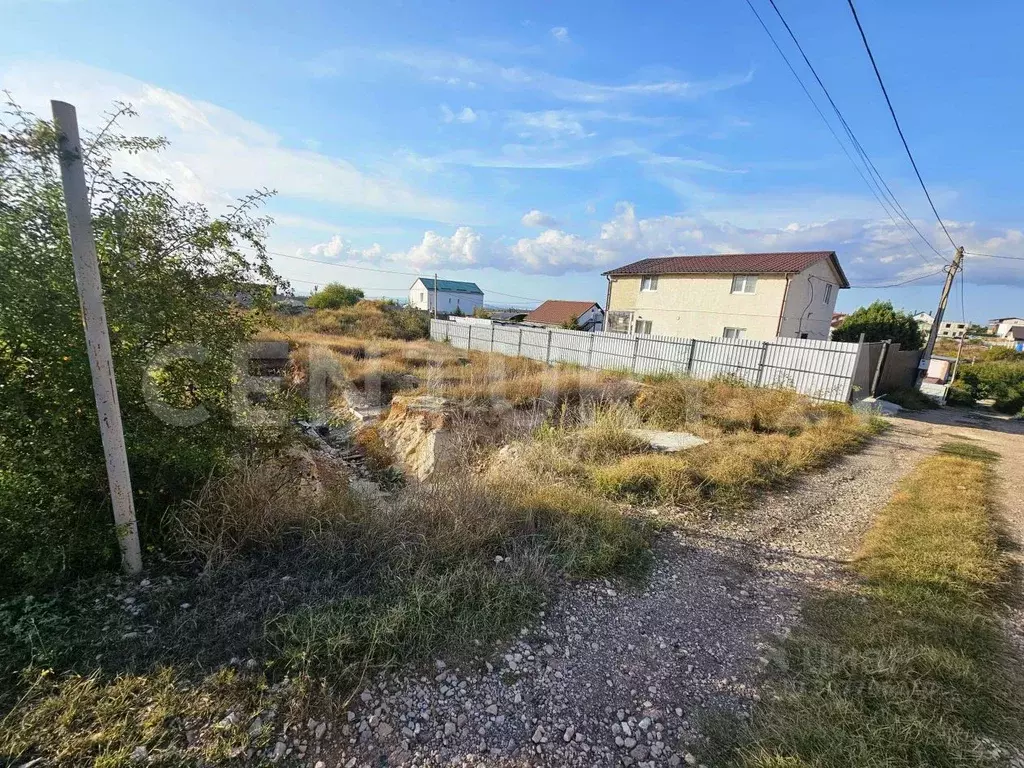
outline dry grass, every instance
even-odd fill
[[[239,460],[228,474],[211,479],[194,498],[172,512],[170,523],[183,547],[202,558],[208,569],[221,566],[246,553],[272,548],[292,535],[312,536],[340,522],[354,517],[362,502],[347,490],[347,478],[344,471],[314,454],[297,449],[272,457],[249,456]]]
[[[121,675],[107,681],[96,675],[58,678],[48,672],[37,673],[19,706],[0,722],[0,754],[13,765],[86,765],[107,768],[144,764],[162,766],[235,764],[246,750],[266,748],[275,737],[271,727],[252,728],[255,718],[268,709],[287,710],[294,700],[285,689],[272,694],[262,674],[245,675],[229,669],[211,674],[198,681],[185,679],[167,667],[146,675]],[[146,758],[133,756],[137,747],[146,748]],[[229,711],[235,714],[231,720],[224,720]]]
[[[747,742],[739,748],[735,763],[748,768],[819,766],[823,768],[946,768],[1003,764],[989,755],[983,739],[1020,744],[1024,707],[1019,664],[1000,624],[998,596],[1008,577],[1006,561],[999,551],[992,515],[992,479],[985,461],[942,455],[925,460],[901,485],[869,533],[855,565],[862,581],[860,593],[823,593],[804,609],[804,626],[781,647],[769,697],[756,713]]]
[[[708,443],[679,454],[630,456],[620,462],[593,467],[590,474],[595,489],[605,496],[635,503],[686,506],[705,504],[717,507],[737,507],[749,500],[756,491],[785,481],[802,472],[818,468],[853,450],[872,433],[874,427],[845,407],[813,406],[809,403],[803,417],[805,425],[802,431],[769,433],[732,429]],[[736,400],[744,403],[743,412],[751,413],[748,407],[753,397],[726,399],[726,418],[710,410],[709,419],[719,428],[726,422],[734,424]],[[796,414],[786,417],[785,425],[789,429],[797,419]],[[693,428],[701,423],[690,417],[689,425]],[[723,400],[705,400],[705,408],[711,403]]]

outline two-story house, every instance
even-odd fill
[[[834,251],[756,253],[648,258],[605,272],[608,281],[606,331],[653,334],[691,338],[737,338],[770,339],[778,336],[827,340],[838,291],[850,287]]]

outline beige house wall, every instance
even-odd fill
[[[778,274],[758,275],[755,294],[732,294],[732,275],[659,275],[657,291],[640,291],[641,275],[616,277],[609,282],[608,311],[633,311],[633,320],[652,321],[651,334],[696,338],[722,337],[725,328],[744,328],[744,338],[764,340],[782,336],[797,337],[806,332],[809,339],[827,339],[839,285],[839,277],[828,262],[821,261],[790,277],[790,288],[787,296],[787,276]],[[829,301],[823,301],[826,282],[833,285]]]
[[[822,340],[829,339],[830,325],[839,289],[839,278],[829,262],[823,260],[811,265],[792,277],[781,329],[779,336],[799,338],[802,333],[808,333],[807,338]],[[832,285],[829,301],[824,301],[827,283]]]
[[[698,338],[722,337],[725,327],[745,328],[744,338],[769,339],[775,337],[786,283],[784,276],[773,275],[759,276],[754,294],[731,294],[732,275],[659,275],[657,291],[640,291],[641,276],[620,277],[612,279],[609,309],[613,311],[634,311],[634,319],[650,320],[652,324],[651,334]]]

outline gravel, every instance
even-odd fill
[[[656,541],[656,565],[650,582],[640,588],[606,582],[567,584],[532,626],[524,627],[516,638],[469,661],[437,660],[434,670],[411,669],[379,676],[353,699],[351,709],[312,752],[329,766],[413,765],[418,766],[666,766],[699,765],[701,717],[714,711],[745,719],[759,696],[758,681],[774,641],[798,622],[801,597],[814,588],[844,584],[842,567],[877,509],[889,498],[894,486],[926,452],[923,443],[901,423],[863,450],[779,493],[767,494],[750,510],[726,519],[651,509],[673,524]]]

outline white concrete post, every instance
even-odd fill
[[[128,465],[102,292],[101,279],[92,228],[76,112],[72,105],[52,100],[51,107],[59,139],[59,156],[76,284],[78,290],[110,491],[123,569],[130,574],[138,574],[142,569],[141,555]]]

